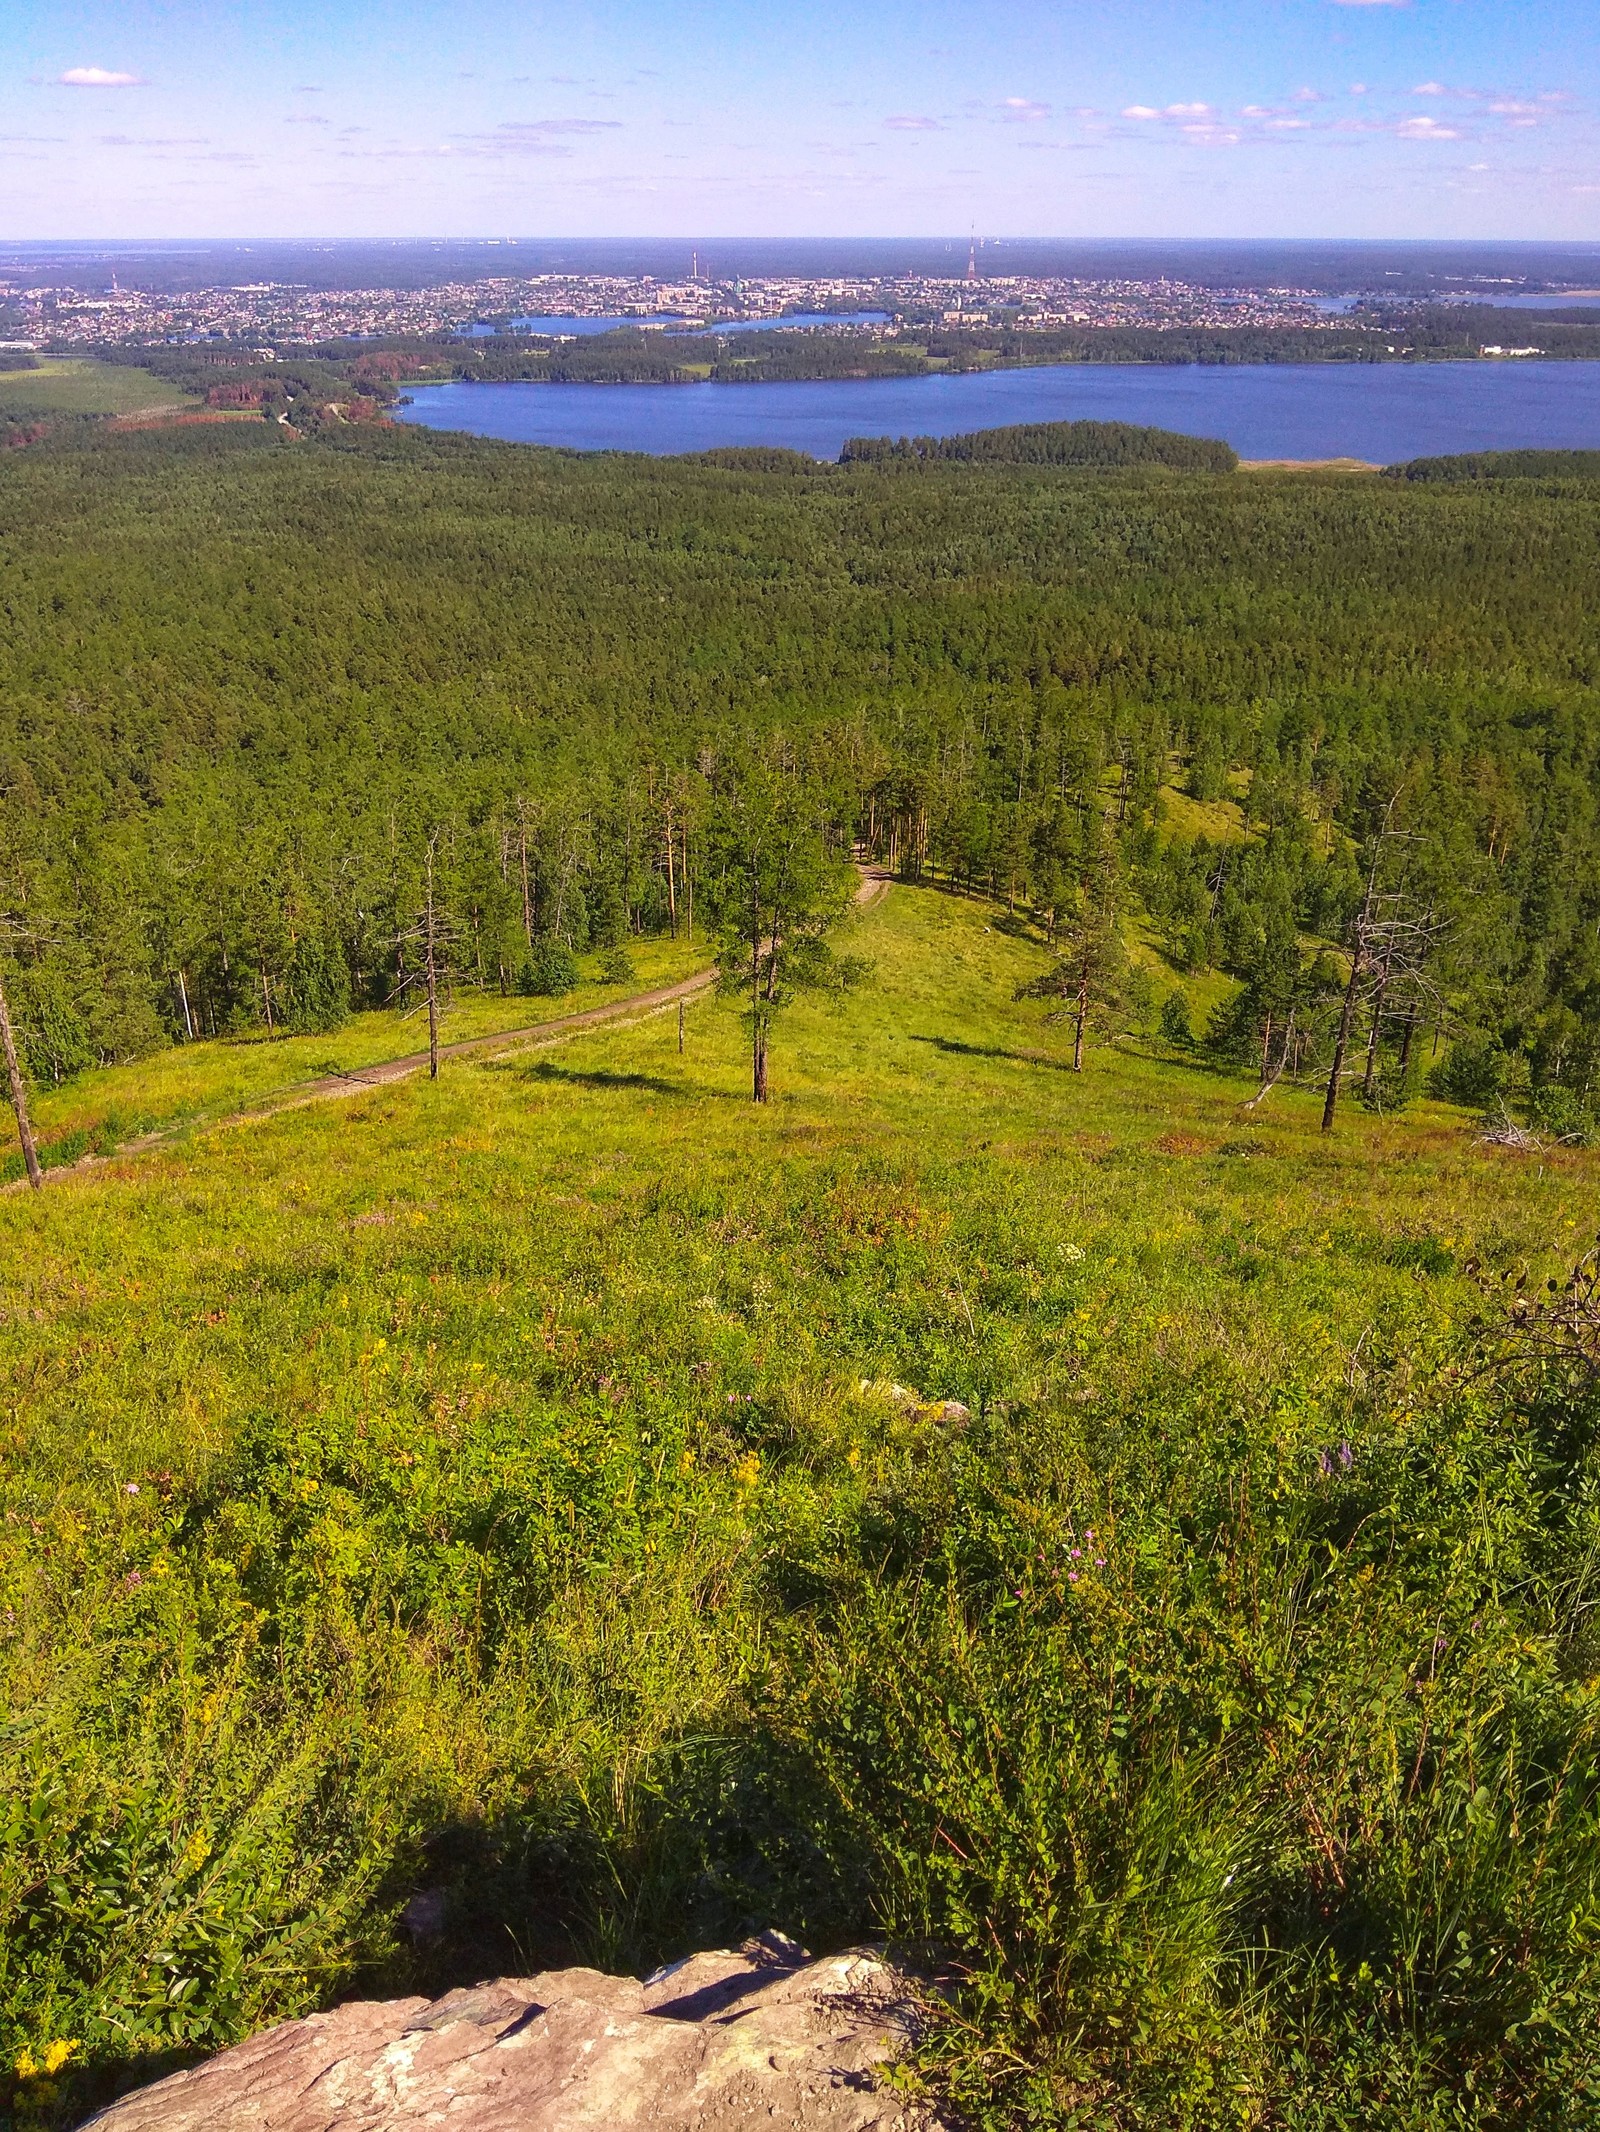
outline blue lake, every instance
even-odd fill
[[[1385,463],[1416,456],[1519,447],[1600,448],[1600,361],[1518,361],[1380,365],[1156,366],[1078,365],[898,379],[729,385],[451,384],[421,387],[396,411],[402,421],[505,440],[570,448],[672,454],[733,445],[786,446],[825,460],[836,458],[844,440],[855,436],[944,435],[1007,424],[1089,418],[1147,424],[1228,441],[1246,459],[1314,459],[1345,456]]]

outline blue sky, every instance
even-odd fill
[[[1014,236],[1600,236],[1600,0],[999,0],[810,0],[391,0],[316,0],[8,0],[0,13],[0,236],[940,235],[968,230]]]

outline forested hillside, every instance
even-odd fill
[[[587,457],[389,431],[303,441],[249,424],[183,434],[104,436],[17,453],[0,468],[0,764],[8,948],[28,1064],[45,1080],[198,1033],[320,1027],[393,991],[432,834],[460,981],[514,987],[543,939],[580,948],[667,926],[702,868],[705,829],[730,762],[767,737],[816,765],[839,842],[862,836],[911,873],[932,868],[1062,913],[1111,867],[1120,909],[1146,912],[1179,972],[1220,968],[1266,997],[1308,984],[1307,1031],[1340,976],[1313,952],[1355,923],[1378,826],[1437,945],[1408,1020],[1479,1047],[1482,1085],[1561,1083],[1586,1107],[1599,1028],[1595,552],[1600,486],[1540,463],[1539,478],[1444,483],[890,459],[835,469]]]
[[[881,1935],[942,1984],[904,2077],[975,2132],[1563,2132],[1600,2114],[1600,1559],[1596,1064],[1600,1041],[1596,484],[1583,457],[1370,475],[1246,472],[1213,447],[1118,429],[890,445],[833,468],[781,453],[590,459],[382,428],[309,432],[253,421],[173,432],[65,434],[0,461],[0,963],[54,1180],[0,1197],[0,2132],[59,2132],[118,2090],[317,2004],[577,1961],[634,1969],[772,1926],[826,1949]],[[519,995],[581,985],[584,1006],[705,972],[691,1012],[560,1038]],[[427,972],[486,1049],[374,1086],[362,1069],[422,1045],[389,1011]],[[850,911],[852,843],[900,884]]]

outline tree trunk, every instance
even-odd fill
[[[519,854],[522,903],[525,937],[530,951],[533,944],[533,929],[526,827],[519,814]]]
[[[685,1052],[685,1005],[681,999],[678,1004],[678,1042],[677,1046],[680,1056]]]
[[[186,985],[184,973],[181,966],[177,972],[179,989],[187,1040],[193,1041],[195,1032]]]
[[[753,1032],[753,1101],[764,1105],[768,1100],[767,1048],[768,1031],[765,1020],[758,1017]]]
[[[1074,1072],[1082,1072],[1085,1027],[1087,1014],[1089,981],[1087,957],[1082,966],[1077,997],[1077,1006],[1074,1035],[1073,1068]]]
[[[664,820],[664,843],[671,937],[675,940],[678,936],[677,905],[671,808],[667,807]]]
[[[42,1187],[42,1176],[28,1112],[25,1083],[22,1076],[3,982],[0,982],[0,1044],[3,1048],[11,1099],[30,1188],[37,1190]]]
[[[262,975],[262,983],[268,1034],[270,1041],[274,1034],[274,1020],[273,1016],[269,982],[267,972],[263,968]]]
[[[1387,954],[1373,1005],[1363,1078],[1363,1095],[1370,1100],[1375,1090],[1378,1050],[1381,1036],[1389,971]]]
[[[1331,1131],[1334,1120],[1338,1090],[1354,1014],[1357,991],[1362,971],[1362,957],[1359,946],[1352,958],[1352,967],[1343,1002],[1336,1040],[1333,1061],[1326,1092],[1321,1128],[1324,1132]]]
[[[433,886],[433,853],[431,844],[428,857],[425,912],[425,974],[429,1038],[429,1072],[432,1079],[437,1079],[439,1063],[434,891]]]

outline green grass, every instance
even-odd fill
[[[34,1104],[35,1131],[46,1145],[71,1135],[103,1138],[108,1121],[115,1141],[153,1130],[209,1122],[292,1093],[298,1086],[330,1072],[347,1072],[427,1049],[426,1011],[409,1005],[403,1010],[361,1012],[331,1033],[244,1040],[204,1040],[180,1045],[146,1060],[77,1077],[59,1088],[42,1090]],[[554,998],[461,989],[444,1005],[439,1035],[443,1046],[562,1017],[677,981],[708,965],[709,949],[702,943],[653,938],[629,943],[635,975],[625,983],[603,983],[598,974],[599,956],[583,957],[577,989]],[[5,1135],[5,1144],[15,1149],[14,1129]]]
[[[1561,2125],[1592,2087],[1599,1848],[1593,1799],[1599,1654],[1586,1644],[1590,1413],[1579,1394],[1522,1399],[1481,1368],[1469,1259],[1561,1265],[1600,1225],[1600,1161],[1570,1150],[1533,1160],[1475,1147],[1469,1120],[1439,1105],[1381,1120],[1352,1107],[1325,1140],[1312,1093],[1281,1089],[1246,1119],[1243,1079],[1107,1046],[1072,1075],[1064,1036],[1011,994],[1041,955],[972,899],[904,888],[850,923],[876,981],[843,1009],[800,1004],[779,1025],[771,1107],[751,1106],[737,1014],[697,1003],[681,1058],[672,1016],[215,1132],[0,1202],[0,1651],[11,1723],[0,1739],[0,2022],[33,2057],[72,2039],[67,2083],[17,2082],[20,2123],[324,1999],[583,1958],[634,1965],[772,1923],[823,1946],[878,1932],[953,1965],[961,1987],[922,2050],[923,2073],[993,2125]],[[257,1089],[220,1045],[107,1075],[128,1110],[205,1105]],[[413,1951],[393,1920],[418,1885],[450,1891],[446,1936]],[[965,1429],[884,1398],[883,1380],[972,1408]],[[58,1123],[96,1109],[87,1087],[50,1098]]]
[[[15,413],[120,415],[197,406],[195,398],[170,382],[139,369],[81,358],[43,358],[35,370],[0,373],[0,406]]]

